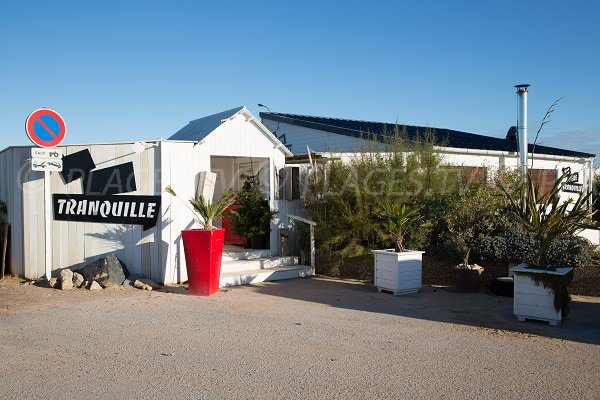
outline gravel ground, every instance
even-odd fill
[[[460,294],[444,288],[425,288],[418,294],[396,297],[360,283],[322,279],[305,279],[233,288],[209,298],[187,296],[183,287],[147,292],[129,288],[106,289],[99,292],[76,290],[68,292],[22,284],[13,278],[0,280],[0,399],[78,399],[111,398],[144,399],[322,399],[391,398],[422,399],[503,399],[597,399],[600,392],[600,298],[575,297],[570,318],[559,328],[536,322],[518,323],[512,315],[512,300],[483,293]]]

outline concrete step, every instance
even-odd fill
[[[271,250],[261,250],[245,249],[239,248],[242,250],[233,250],[225,249],[222,254],[222,262],[228,261],[243,260],[258,259],[267,258],[271,257]]]
[[[293,266],[298,264],[298,257],[270,257],[268,258],[244,259],[222,261],[221,266],[221,274],[226,273],[244,271],[250,270],[269,269],[278,267]]]
[[[226,273],[221,273],[220,280],[220,287],[236,286],[271,281],[291,279],[310,276],[314,275],[314,269],[308,266],[289,266],[287,267],[276,267],[268,269],[260,269],[243,271]]]

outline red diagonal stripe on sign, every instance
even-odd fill
[[[40,123],[45,130],[55,139],[57,138],[57,135],[41,120],[42,119],[38,117],[34,120],[39,123]]]

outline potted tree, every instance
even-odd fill
[[[236,203],[239,207],[230,211],[234,228],[237,234],[247,238],[252,249],[264,249],[268,248],[268,235],[270,232],[270,222],[277,213],[270,209],[268,201],[264,199],[257,180],[254,176],[247,179],[238,193]]]
[[[553,325],[559,324],[568,314],[570,299],[568,286],[573,277],[573,265],[556,265],[551,261],[550,252],[553,242],[562,237],[573,237],[584,228],[598,228],[592,221],[594,212],[589,209],[588,204],[591,193],[577,195],[577,200],[569,199],[562,202],[561,193],[563,182],[568,181],[570,174],[563,174],[557,181],[549,192],[543,194],[528,174],[524,184],[516,196],[503,189],[509,202],[510,208],[519,224],[533,235],[538,246],[531,263],[519,265],[513,269],[514,279],[514,313],[521,322],[530,319],[546,321]],[[566,253],[574,253],[580,251],[575,240],[567,241]]]
[[[380,292],[384,290],[391,291],[396,295],[413,293],[419,290],[422,284],[422,257],[423,251],[407,250],[404,246],[405,239],[410,230],[417,227],[422,218],[419,207],[400,203],[395,203],[387,200],[382,203],[383,218],[390,236],[394,241],[394,249],[374,250],[374,270],[375,285]]]
[[[197,222],[201,229],[190,229],[182,231],[182,235],[190,295],[207,296],[214,294],[219,290],[220,271],[224,241],[224,229],[218,229],[213,224],[213,220],[224,212],[235,200],[235,196],[227,191],[217,202],[210,202],[202,196],[190,199],[189,203],[192,207],[187,206],[197,217]],[[171,186],[167,186],[166,191],[171,195],[179,198]]]
[[[484,183],[470,187],[465,193],[457,197],[452,209],[447,215],[448,221],[449,239],[459,254],[460,263],[453,268],[456,287],[461,292],[477,292],[481,284],[481,275],[484,271],[483,267],[474,262],[472,249],[476,246],[478,239],[482,236],[492,231],[496,222],[497,200],[488,184]]]

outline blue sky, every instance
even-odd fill
[[[539,140],[544,144],[600,154],[600,25],[597,20],[600,8],[596,1],[268,1],[239,2],[165,1],[86,1],[5,2],[0,15],[0,148],[29,143],[24,130],[26,115],[40,107],[52,108],[61,113],[69,126],[65,144],[166,138],[193,119],[244,104],[258,116],[257,102],[267,105],[274,111],[447,128],[503,137],[516,118],[515,83],[531,83],[529,98],[530,132],[534,132],[552,101],[564,96]]]

